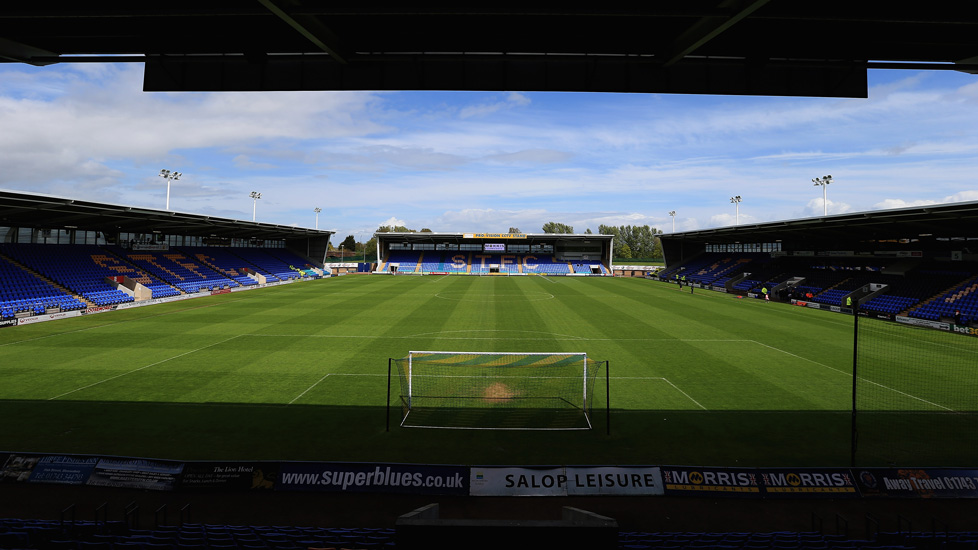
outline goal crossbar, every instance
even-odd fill
[[[405,358],[389,360],[388,392],[388,412],[390,404],[393,365],[397,367],[402,415],[400,425],[406,427],[467,429],[552,430],[592,430],[593,393],[597,374],[607,363],[589,359],[586,353],[418,351],[411,351]]]

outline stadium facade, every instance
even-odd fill
[[[614,265],[614,236],[598,234],[375,232],[378,262],[346,269],[379,274],[524,275],[573,276],[645,275],[672,283],[685,275],[689,286],[767,299],[801,302],[805,306],[851,312],[850,301],[857,301],[864,315],[951,330],[972,326],[978,318],[978,306],[972,303],[978,257],[978,201],[740,225],[659,235],[665,259],[664,269],[644,271]],[[92,202],[52,196],[4,191],[0,193],[0,244],[4,261],[10,264],[27,245],[63,245],[80,252],[86,246],[107,257],[94,275],[98,292],[120,287],[104,281],[107,274],[137,274],[143,284],[197,262],[210,262],[217,271],[242,270],[217,283],[205,280],[192,284],[177,277],[161,282],[182,294],[235,287],[234,277],[243,276],[264,283],[260,267],[250,274],[242,258],[221,259],[216,251],[277,251],[289,255],[286,264],[297,275],[321,276],[332,232],[178,212]],[[126,253],[161,254],[171,250],[193,252],[169,270],[147,258],[117,258]],[[60,295],[80,297],[87,308],[109,305],[96,291],[94,300],[85,298],[85,292],[61,281]],[[7,307],[7,316],[60,312],[62,304],[22,305],[16,313]],[[903,288],[916,285],[910,296]]]
[[[0,199],[0,327],[20,325],[128,307],[196,297],[205,294],[257,288],[325,275],[323,260],[331,232],[193,214],[100,203],[42,195],[2,191]]]
[[[799,219],[740,225],[660,235],[667,267],[704,252],[747,252],[816,251],[823,255],[834,250],[866,256],[890,256],[912,253],[956,261],[977,261],[978,255],[978,202],[955,203],[896,209],[869,211]]]
[[[875,211],[745,225],[660,235],[667,266],[652,277],[669,282],[683,281],[692,288],[702,288],[769,300],[789,301],[799,305],[851,314],[856,307],[861,315],[972,335],[978,334],[973,327],[978,321],[978,202],[965,202],[909,208]]]
[[[375,268],[375,273],[404,274],[530,275],[558,275],[599,276],[610,275],[612,267],[613,236],[592,234],[457,233],[410,232],[378,232],[373,235],[377,240],[377,257],[382,259]]]
[[[162,243],[172,246],[226,246],[264,248],[284,248],[308,258],[309,262],[321,268],[332,231],[321,230],[157,209],[95,202],[40,194],[0,191],[0,243],[82,244],[112,244],[139,241]]]

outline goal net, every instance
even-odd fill
[[[398,367],[402,416],[400,425],[406,427],[470,429],[548,430],[592,429],[592,407],[595,381],[607,362],[591,361],[585,353],[511,353],[477,352],[412,351],[404,358],[391,360]]]

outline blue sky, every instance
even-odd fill
[[[511,227],[536,234],[547,221],[566,223],[579,232],[605,225],[650,225],[671,233],[674,209],[676,231],[734,225],[737,212],[729,197],[740,194],[739,221],[743,224],[823,215],[822,192],[811,180],[831,173],[834,182],[827,187],[829,214],[978,200],[978,76],[948,71],[870,71],[869,99],[790,98],[655,94],[408,92],[143,93],[141,64],[62,64],[45,67],[3,63],[0,74],[0,188],[101,202],[164,209],[167,183],[157,175],[162,167],[184,173],[171,187],[171,210],[251,220],[253,190],[263,193],[256,206],[258,221],[314,228],[319,207],[319,227],[364,240],[380,225],[397,224],[443,232],[505,232]]]

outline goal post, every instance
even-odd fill
[[[402,427],[502,430],[588,430],[593,428],[594,393],[596,381],[603,369],[607,381],[607,362],[591,360],[586,353],[412,351],[402,359],[389,359],[388,380],[388,426],[393,367],[397,368]]]

